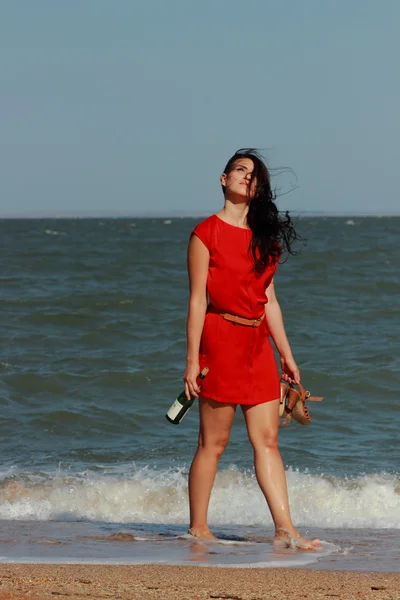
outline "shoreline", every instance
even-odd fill
[[[0,600],[19,600],[23,598],[46,600],[59,596],[74,600],[109,598],[117,600],[226,600],[290,600],[294,599],[311,600],[333,599],[346,600],[400,600],[400,573],[367,572],[361,571],[331,571],[301,568],[273,568],[269,569],[155,565],[151,564],[142,565],[12,564],[2,563],[0,567]]]

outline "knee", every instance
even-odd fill
[[[208,439],[201,436],[199,438],[199,449],[204,450],[212,454],[218,458],[222,455],[226,447],[228,442],[228,438],[223,437],[214,439]]]
[[[250,436],[250,441],[255,451],[256,450],[274,450],[278,449],[278,429],[272,428],[261,432],[257,435]]]

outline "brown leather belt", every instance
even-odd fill
[[[265,312],[260,318],[256,319],[248,319],[227,313],[220,313],[222,317],[226,320],[234,323],[246,326],[254,327],[258,327],[261,323],[265,315]]]

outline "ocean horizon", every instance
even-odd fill
[[[211,208],[210,211],[185,211],[177,209],[178,210],[136,211],[69,211],[0,211],[0,219],[17,219],[58,219],[96,219],[101,218],[116,219],[137,218],[141,219],[154,218],[187,218],[206,217],[213,213]],[[360,217],[369,218],[400,217],[400,212],[386,211],[363,212],[361,211],[317,211],[296,209],[288,212],[296,218],[313,217],[317,218],[320,217]]]

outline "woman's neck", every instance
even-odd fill
[[[225,198],[225,203],[224,208],[217,214],[221,217],[227,222],[233,225],[246,228],[247,226],[248,202],[233,203],[229,199]]]

